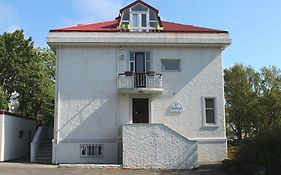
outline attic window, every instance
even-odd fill
[[[139,3],[125,10],[124,10],[121,16],[120,28],[123,29],[135,32],[147,32],[151,30],[159,29],[160,28],[159,24],[159,20],[157,16],[157,11],[154,10],[147,7],[140,3]]]

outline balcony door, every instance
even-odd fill
[[[133,98],[132,101],[132,107],[133,115],[132,113],[133,123],[149,123],[149,99],[147,98]]]
[[[139,52],[141,53],[135,53],[135,73],[145,73],[145,53],[143,53]]]
[[[146,77],[145,73],[146,69],[145,62],[145,53],[143,52],[136,52],[135,55],[135,87],[146,87]]]

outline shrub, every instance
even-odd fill
[[[250,138],[245,139],[240,143],[237,155],[237,160],[240,162],[256,164],[261,165],[268,167],[279,168],[281,164],[281,126],[277,126],[272,128],[265,131],[259,133],[255,136]]]

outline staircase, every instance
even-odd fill
[[[42,140],[38,148],[37,153],[35,160],[38,163],[51,163],[52,161],[52,142],[48,140]]]
[[[42,163],[51,164],[52,162],[52,144],[53,132],[53,128],[47,128],[39,127],[35,135],[31,144],[31,162]]]

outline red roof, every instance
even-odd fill
[[[117,29],[118,24],[118,20],[113,20],[115,21],[109,21],[97,23],[92,24],[80,25],[69,27],[50,30],[50,32],[124,32]],[[189,25],[175,23],[163,21],[162,20],[163,30],[160,31],[162,32],[175,33],[175,32],[184,33],[227,33],[229,32],[225,31],[214,29],[200,27]]]

